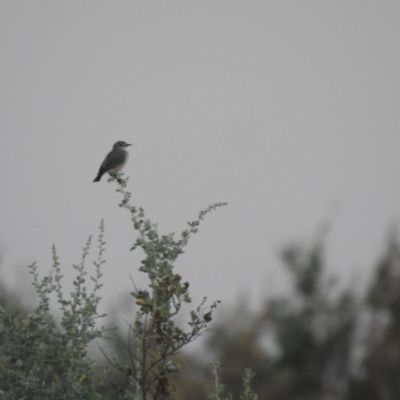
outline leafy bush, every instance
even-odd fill
[[[103,221],[100,227],[98,259],[94,262],[96,271],[91,292],[87,287],[87,274],[85,266],[91,243],[91,236],[84,247],[81,263],[72,267],[77,271],[73,283],[74,289],[68,298],[63,294],[60,263],[54,245],[52,270],[40,280],[35,262],[29,268],[33,278],[33,285],[39,297],[39,304],[31,315],[16,307],[5,307],[0,309],[0,398],[8,400],[77,400],[100,400],[99,383],[95,376],[98,364],[88,356],[88,345],[95,339],[106,338],[107,329],[96,327],[96,321],[105,315],[98,315],[97,309],[100,299],[98,292],[102,285],[100,281],[105,247]],[[174,322],[184,303],[190,303],[189,283],[184,281],[180,275],[174,272],[174,264],[207,213],[226,204],[217,203],[200,212],[197,220],[188,223],[188,229],[184,230],[177,240],[173,234],[159,235],[157,225],[145,218],[143,209],[130,204],[131,195],[126,189],[127,180],[119,176],[108,179],[118,183],[117,192],[122,194],[121,207],[129,211],[133,227],[139,234],[130,250],[142,249],[145,255],[138,270],[148,276],[147,288],[135,288],[131,293],[138,307],[132,322],[127,322],[128,338],[124,348],[127,363],[110,356],[102,349],[111,366],[125,377],[124,385],[113,385],[118,399],[145,400],[151,396],[153,400],[167,398],[174,389],[169,376],[179,371],[179,365],[171,359],[185,346],[200,336],[207,328],[219,301],[206,306],[206,298],[190,312],[185,329]],[[56,300],[61,312],[61,323],[57,324],[50,311],[51,299]],[[251,396],[242,399],[256,399]]]
[[[76,271],[76,276],[73,283],[74,289],[69,298],[65,298],[61,284],[62,278],[60,266],[55,247],[53,245],[53,266],[48,275],[40,279],[35,262],[29,268],[33,278],[33,284],[39,297],[39,304],[33,314],[29,314],[16,307],[5,307],[0,310],[0,340],[1,344],[0,359],[0,394],[2,399],[11,400],[90,399],[99,399],[101,395],[97,392],[94,376],[96,365],[89,357],[87,353],[88,344],[94,339],[104,337],[105,328],[96,328],[95,321],[103,316],[97,314],[97,308],[100,298],[97,293],[101,286],[100,281],[101,276],[100,267],[104,262],[102,258],[104,248],[102,223],[100,228],[99,243],[99,258],[94,263],[96,267],[96,276],[91,278],[94,284],[92,292],[88,293],[86,285],[87,273],[85,269],[85,262],[90,248],[91,237],[84,247],[81,263],[73,266]],[[56,295],[61,313],[61,326],[57,327],[56,323],[50,312],[51,294]]]

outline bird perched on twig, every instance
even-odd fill
[[[132,145],[123,141],[119,141],[114,144],[112,149],[107,155],[100,167],[98,174],[93,182],[98,182],[105,173],[109,173],[111,175],[116,175],[125,165],[128,159],[129,155],[125,148]]]

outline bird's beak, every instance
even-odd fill
[[[128,146],[131,146],[131,144],[126,144],[126,148]]]

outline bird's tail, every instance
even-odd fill
[[[94,182],[98,182],[100,181],[103,174],[102,172],[99,172],[97,176],[93,181]]]

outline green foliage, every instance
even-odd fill
[[[35,262],[29,268],[33,278],[33,285],[39,297],[39,303],[33,314],[28,314],[17,308],[8,307],[0,309],[0,389],[1,399],[10,400],[38,400],[63,399],[67,400],[86,399],[91,400],[100,399],[100,395],[97,391],[94,376],[96,365],[87,355],[87,346],[93,339],[103,337],[105,332],[104,328],[96,328],[95,320],[103,316],[96,314],[100,298],[97,293],[101,286],[100,281],[101,275],[100,268],[103,263],[102,255],[104,251],[103,222],[100,227],[98,260],[94,262],[97,274],[92,278],[93,288],[89,294],[86,285],[87,273],[85,269],[85,263],[90,247],[91,237],[84,247],[81,263],[73,266],[76,271],[76,276],[73,283],[74,289],[69,298],[64,297],[61,284],[62,278],[59,260],[53,245],[53,265],[51,271],[40,280]],[[61,326],[58,327],[50,312],[51,296],[55,295],[61,311]]]
[[[144,210],[130,204],[131,193],[126,190],[126,180],[119,177],[117,181],[119,186],[117,190],[123,197],[119,206],[129,211],[134,230],[138,231],[138,235],[130,250],[141,249],[145,255],[138,270],[148,276],[148,288],[139,288],[135,287],[131,294],[139,308],[132,323],[128,323],[128,338],[125,349],[129,356],[129,362],[124,365],[114,359],[109,359],[112,366],[126,376],[126,382],[124,387],[118,387],[119,399],[129,399],[142,400],[150,396],[154,399],[162,399],[168,397],[174,389],[170,381],[170,375],[179,372],[179,365],[171,358],[177,354],[179,350],[200,336],[207,328],[219,300],[206,307],[204,298],[201,304],[190,312],[189,318],[186,329],[177,325],[175,319],[181,311],[183,304],[191,302],[188,282],[184,282],[179,274],[174,273],[174,263],[182,253],[191,236],[197,232],[199,226],[205,215],[227,203],[218,203],[210,206],[199,213],[198,219],[188,223],[189,228],[183,231],[177,240],[174,234],[159,234],[157,225],[145,218]]]
[[[244,373],[243,384],[243,390],[241,394],[240,395],[240,400],[258,400],[258,397],[253,391],[250,384],[255,375],[251,369],[250,368],[246,368]]]
[[[220,363],[218,362],[214,362],[213,364],[213,368],[212,370],[214,378],[214,391],[208,395],[208,399],[211,400],[222,400],[221,397],[225,389],[224,385],[221,383],[219,369],[220,371]],[[232,400],[232,396],[230,394],[229,396],[226,400]]]
[[[89,292],[86,285],[87,277],[85,266],[91,243],[90,237],[84,248],[81,263],[72,266],[76,271],[72,292],[67,298],[62,289],[62,273],[56,250],[53,245],[53,265],[51,271],[40,279],[36,263],[29,266],[33,279],[33,285],[39,298],[39,304],[31,315],[21,309],[9,307],[0,308],[0,398],[8,400],[51,400],[55,399],[76,400],[100,400],[99,383],[94,376],[98,366],[88,355],[88,346],[95,338],[105,338],[106,328],[96,328],[96,320],[103,316],[96,313],[99,300],[98,291],[101,287],[100,280],[104,249],[104,229],[102,221],[100,228],[98,260],[94,261],[96,274],[92,279],[94,288]],[[114,368],[123,373],[126,381],[122,386],[114,385],[118,392],[113,398],[143,400],[152,395],[153,400],[167,398],[173,389],[169,377],[179,371],[179,366],[173,359],[181,349],[205,332],[219,300],[207,306],[205,297],[200,305],[192,310],[188,317],[186,328],[178,326],[175,321],[184,304],[191,302],[188,283],[178,274],[174,273],[174,262],[181,255],[191,236],[196,233],[201,222],[207,213],[226,203],[215,204],[200,212],[197,220],[188,223],[189,228],[183,231],[177,240],[173,234],[159,235],[157,226],[144,217],[144,210],[130,205],[130,193],[125,190],[127,180],[119,176],[110,178],[118,182],[118,190],[123,196],[120,206],[128,210],[135,230],[139,233],[130,250],[142,249],[145,255],[138,270],[147,275],[149,282],[147,287],[139,289],[135,286],[131,294],[139,308],[133,321],[128,323],[128,339],[124,349],[129,363],[123,363],[115,358],[106,356]],[[52,301],[57,301],[61,314],[61,322],[57,324],[50,311]]]
[[[213,365],[212,371],[214,379],[214,385],[213,392],[208,395],[208,400],[223,400],[221,397],[225,389],[224,385],[221,383],[220,376],[220,368],[221,366],[219,362],[214,362]],[[251,381],[254,376],[254,374],[250,368],[246,368],[244,372],[243,383],[243,388],[240,394],[240,400],[258,400],[258,397],[253,391],[250,384]],[[229,394],[225,400],[233,400],[232,394]]]
[[[126,191],[126,181],[118,175],[118,192],[123,196],[120,206],[128,211],[134,229],[138,234],[130,249],[145,254],[138,268],[148,279],[148,284],[139,288],[133,283],[132,297],[137,305],[136,313],[126,325],[127,341],[121,342],[125,356],[115,353],[106,357],[122,379],[114,383],[113,400],[160,400],[165,398],[201,400],[207,397],[211,400],[255,400],[259,398],[271,400],[313,400],[323,398],[347,400],[383,400],[400,398],[400,271],[400,243],[393,235],[378,265],[364,299],[358,299],[352,290],[340,290],[326,274],[323,248],[321,240],[309,249],[291,245],[281,255],[291,280],[292,292],[268,299],[257,313],[250,312],[241,298],[239,306],[225,322],[213,327],[208,348],[224,366],[214,363],[211,377],[209,367],[201,367],[203,359],[198,353],[190,357],[177,353],[207,330],[219,301],[207,305],[205,299],[187,314],[191,301],[188,283],[174,271],[175,264],[205,216],[225,203],[214,204],[200,213],[179,236],[159,233],[157,225],[146,218],[143,209],[130,205],[130,193]],[[35,263],[29,267],[39,299],[39,305],[30,313],[2,299],[0,310],[0,398],[7,400],[98,400],[106,397],[100,386],[105,378],[98,378],[99,366],[88,354],[88,346],[95,338],[105,338],[106,329],[97,327],[100,282],[104,248],[104,229],[101,223],[95,276],[91,277],[92,289],[88,290],[88,277],[85,269],[91,242],[90,237],[84,248],[81,262],[73,266],[75,273],[72,292],[67,296],[63,293],[61,266],[54,246],[52,270],[42,278]],[[57,303],[62,314],[57,323],[50,311],[53,302]],[[174,385],[183,386],[183,390],[174,391]]]

